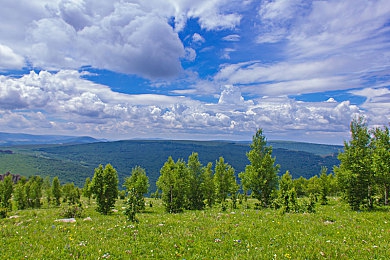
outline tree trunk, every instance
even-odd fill
[[[368,207],[371,209],[373,207],[372,198],[372,189],[370,184],[368,187]]]
[[[390,186],[386,185],[384,186],[385,190],[384,194],[385,192],[384,197],[385,195],[384,200],[384,205],[387,206],[388,204],[389,187]]]

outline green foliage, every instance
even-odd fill
[[[43,178],[49,175],[52,179],[55,176],[59,176],[64,183],[69,182],[74,182],[77,186],[81,186],[85,178],[90,175],[91,171],[93,171],[93,167],[87,167],[78,161],[68,160],[67,158],[50,154],[46,154],[36,150],[36,146],[28,146],[30,147],[14,149],[14,153],[10,154],[0,154],[0,173],[8,171],[22,175],[26,177],[35,175],[39,175]],[[57,145],[57,149],[63,149],[61,145]]]
[[[294,188],[295,188],[298,197],[300,197],[307,196],[307,192],[308,180],[305,178],[301,176],[297,179],[293,179]]]
[[[335,167],[334,170],[337,175],[339,185],[343,190],[346,199],[353,210],[357,210],[364,205],[371,209],[373,205],[372,201],[374,180],[374,173],[372,169],[372,156],[371,139],[368,128],[363,118],[360,117],[353,120],[350,125],[351,135],[351,140],[344,143],[344,152],[340,153],[338,157],[341,163],[339,167]]]
[[[275,203],[276,208],[280,209],[282,213],[297,212],[298,210],[298,204],[297,193],[296,193],[293,181],[291,174],[288,171],[280,178],[279,183],[278,197],[274,203]]]
[[[80,202],[80,193],[78,188],[76,187],[75,186],[73,182],[71,183],[67,183],[63,185],[62,190],[63,198],[63,202],[67,202],[69,205],[73,205]]]
[[[61,203],[60,199],[62,195],[61,186],[60,182],[58,177],[57,176],[53,178],[51,192],[54,198],[55,202],[55,203],[58,207]]]
[[[113,168],[111,164],[107,164],[104,169],[102,165],[95,169],[95,172],[91,184],[91,188],[92,192],[96,197],[97,208],[96,210],[100,213],[104,215],[111,213],[111,210],[114,206],[116,200],[118,196],[118,176],[117,171]]]
[[[383,193],[384,199],[384,204],[388,206],[388,201],[390,186],[390,133],[388,127],[384,127],[384,129],[379,128],[373,129],[373,138],[372,142],[373,152],[372,158],[373,160],[372,166],[374,173],[374,177],[379,189]]]
[[[88,204],[90,204],[90,202],[92,194],[91,185],[91,181],[90,177],[87,177],[84,184],[82,191],[82,195],[88,199]]]
[[[220,157],[215,166],[214,182],[215,190],[215,195],[216,201],[220,203],[225,201],[228,197],[229,195],[233,195],[237,192],[239,187],[237,183],[235,175],[235,171],[233,167],[227,163],[225,163],[224,158]]]
[[[12,154],[0,154],[0,173],[10,171],[26,176],[38,174],[43,177],[49,176],[53,178],[58,175],[62,183],[73,182],[79,187],[83,187],[86,177],[92,177],[96,165],[109,163],[113,164],[118,172],[119,180],[124,180],[128,175],[128,170],[140,165],[146,170],[151,185],[150,190],[156,191],[155,184],[159,176],[159,171],[169,155],[176,160],[180,158],[186,158],[194,151],[198,152],[200,162],[215,162],[221,156],[230,163],[237,173],[244,171],[248,161],[246,154],[250,148],[248,142],[202,141],[128,140],[126,141],[108,142],[72,145],[40,145],[21,147],[12,147]],[[290,142],[268,142],[273,148],[272,154],[276,157],[276,163],[281,165],[280,172],[290,171],[294,178],[304,177],[308,179],[319,172],[322,165],[330,169],[339,164],[336,153],[343,148],[338,146]]]
[[[32,208],[40,208],[42,204],[41,201],[42,195],[42,191],[43,179],[39,176],[31,176],[28,180],[24,185],[25,192],[27,199],[27,207]]]
[[[136,167],[132,169],[131,176],[125,179],[125,181],[124,185],[129,194],[132,193],[132,196],[135,196],[136,201],[137,205],[137,210],[144,210],[145,208],[145,202],[144,197],[148,192],[149,186],[149,180],[146,174],[146,170],[139,166],[136,166]]]
[[[44,179],[43,183],[42,188],[44,191],[46,198],[47,204],[50,205],[52,201],[52,192],[51,188],[50,177],[48,176],[47,175]]]
[[[15,202],[16,206],[18,210],[22,210],[27,208],[27,197],[26,190],[24,186],[27,181],[25,177],[22,177],[16,185],[15,185],[13,193],[13,199]]]
[[[8,217],[7,216],[7,212],[10,210],[8,208],[0,207],[0,219]]]
[[[79,205],[73,204],[62,208],[61,211],[60,216],[66,218],[80,218],[84,216],[84,210],[82,206],[78,204]]]
[[[320,196],[319,200],[322,205],[326,205],[328,202],[328,197],[330,189],[330,180],[328,175],[327,174],[327,169],[328,168],[324,167],[321,169],[320,178],[319,176],[320,187],[319,196]]]
[[[12,197],[13,187],[12,177],[11,175],[7,175],[1,183],[0,181],[0,207],[12,210],[11,197]]]
[[[123,212],[126,217],[127,215],[127,220],[131,221],[132,222],[138,222],[138,220],[136,217],[136,213],[140,211],[138,207],[139,207],[139,202],[137,196],[137,192],[136,194],[135,188],[131,188],[128,192],[128,198],[126,202],[126,204],[125,211]]]
[[[272,158],[272,146],[266,146],[267,143],[265,137],[263,134],[262,129],[258,129],[255,135],[252,139],[251,150],[247,154],[250,164],[245,167],[245,172],[240,173],[239,176],[241,178],[243,189],[252,193],[252,196],[259,200],[265,208],[271,203],[271,195],[277,188],[278,182],[278,178],[277,174],[280,167],[279,165],[275,165],[276,158]]]
[[[188,170],[188,183],[189,187],[187,196],[188,202],[188,209],[193,210],[200,210],[204,209],[205,191],[202,190],[204,181],[203,178],[205,177],[203,173],[205,169],[203,167],[199,160],[198,153],[192,153],[188,158],[187,168]]]
[[[156,184],[158,188],[162,191],[162,199],[164,203],[166,211],[170,213],[175,213],[182,212],[186,205],[186,197],[188,188],[187,181],[187,172],[186,165],[184,161],[180,159],[175,163],[170,156],[167,161],[163,166],[160,171],[160,176]]]
[[[203,168],[202,175],[201,191],[208,207],[212,207],[214,205],[215,201],[215,186],[213,177],[212,164],[213,163],[209,162],[206,167]]]

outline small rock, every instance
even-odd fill
[[[67,218],[65,219],[58,219],[54,221],[58,222],[73,223],[77,222],[76,221],[76,219],[74,218]]]

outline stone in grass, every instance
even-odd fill
[[[58,219],[54,221],[58,222],[71,223],[75,223],[76,221],[76,219],[74,218],[65,218],[63,219]]]

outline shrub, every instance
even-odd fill
[[[81,218],[83,215],[83,210],[82,206],[78,205],[69,205],[71,206],[63,207],[60,215],[63,217],[68,218],[77,218],[75,217]]]
[[[1,207],[0,210],[0,218],[6,218],[7,217],[7,213],[8,209],[6,208]]]

